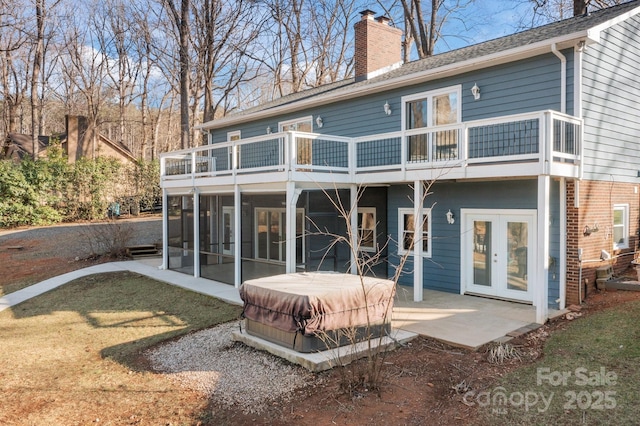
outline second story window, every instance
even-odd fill
[[[308,116],[279,123],[279,131],[294,131],[311,133],[313,129],[312,116]],[[296,138],[296,160],[297,164],[312,164],[312,140],[307,138]]]
[[[458,149],[459,129],[454,126],[461,122],[460,99],[460,86],[402,97],[404,109],[403,128],[407,134],[407,159],[414,162],[429,161],[444,161],[458,158]]]
[[[239,168],[241,163],[240,162],[240,146],[236,146],[236,154],[234,159],[233,149],[229,147],[229,169],[235,168]],[[241,131],[237,131],[229,132],[227,134],[227,141],[229,142],[239,140],[241,139]]]

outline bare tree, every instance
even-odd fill
[[[569,18],[573,16],[583,15],[590,10],[596,10],[609,7],[623,3],[629,0],[526,0],[532,7],[533,13],[527,21],[524,21],[519,25],[524,28],[529,28],[555,21]]]
[[[194,14],[194,42],[197,55],[197,68],[202,70],[203,90],[204,101],[203,106],[204,113],[203,120],[208,121],[214,119],[216,110],[220,110],[224,114],[229,108],[221,106],[223,101],[230,98],[238,86],[254,78],[256,73],[256,68],[252,67],[249,61],[254,42],[258,37],[265,20],[255,2],[244,0],[232,1],[210,0],[194,0],[194,8],[200,12]],[[234,105],[238,106],[236,98]]]
[[[45,67],[46,41],[47,34],[45,33],[47,18],[60,2],[62,0],[57,0],[48,5],[45,0],[33,0],[35,7],[35,20],[36,26],[33,38],[34,49],[33,52],[33,67],[31,77],[31,85],[30,89],[31,101],[31,124],[33,159],[37,159],[39,155],[39,141],[38,136],[43,133],[44,120],[43,107],[45,86],[47,82],[47,74],[42,70]]]
[[[405,30],[406,34],[405,51],[409,52],[412,43],[415,47],[419,59],[434,55],[436,43],[443,37],[443,29],[448,21],[459,18],[465,9],[472,5],[476,0],[458,0],[454,1],[434,0],[427,0],[426,4],[421,0],[400,0],[404,14]],[[405,57],[408,58],[409,54],[405,53]]]
[[[133,94],[139,71],[132,56],[135,52],[133,39],[135,35],[131,28],[135,28],[135,23],[131,18],[132,12],[126,8],[125,2],[117,0],[108,0],[101,5],[100,12],[95,20],[102,30],[96,32],[97,38],[104,61],[108,65],[105,69],[117,95],[118,109],[118,127],[117,138],[120,143],[129,148],[131,152],[136,152],[133,141],[126,140],[125,136],[127,132],[127,109],[133,101]]]
[[[350,18],[355,15],[357,2],[342,0],[318,0],[311,12],[311,38],[315,79],[314,86],[335,82],[353,73],[353,56],[349,52],[353,46],[352,31],[353,23]]]
[[[180,105],[181,141],[181,145],[183,149],[190,147],[190,131],[189,108],[190,93],[189,89],[190,61],[189,51],[190,43],[190,0],[180,0],[180,8],[178,9],[177,1],[169,0],[162,0],[163,5],[167,8],[175,30],[178,35],[179,67]]]
[[[74,93],[80,95],[80,103],[76,106],[83,109],[87,116],[88,124],[85,140],[94,145],[99,125],[99,115],[107,97],[106,89],[107,69],[109,64],[102,53],[90,46],[99,45],[97,33],[102,31],[102,23],[98,20],[93,19],[87,27],[86,22],[76,20],[74,15],[70,13],[68,22],[65,23],[66,31],[64,35],[64,45],[62,54],[65,60],[61,61],[62,72],[68,83],[66,89],[68,90],[67,97],[72,98]]]

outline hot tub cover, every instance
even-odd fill
[[[306,336],[312,336],[319,332],[336,330],[366,325],[380,324],[390,322],[391,310],[394,294],[394,285],[393,281],[367,277],[361,278],[357,275],[321,272],[285,274],[247,281],[240,286],[240,296],[244,303],[243,317],[287,332],[300,332]]]

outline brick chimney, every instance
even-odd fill
[[[365,80],[376,76],[398,67],[402,64],[401,54],[402,42],[402,31],[389,25],[389,19],[383,16],[374,19],[375,12],[368,10],[361,12],[362,19],[354,25],[355,35],[355,77],[356,81]]]

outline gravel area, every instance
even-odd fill
[[[258,351],[241,344],[232,341],[231,332],[238,330],[239,324],[235,321],[184,336],[178,340],[166,343],[147,351],[146,355],[153,369],[164,373],[185,387],[204,393],[215,401],[230,407],[235,407],[247,414],[259,414],[277,400],[287,400],[296,390],[317,384],[319,379],[301,367],[292,365],[270,354]]]

